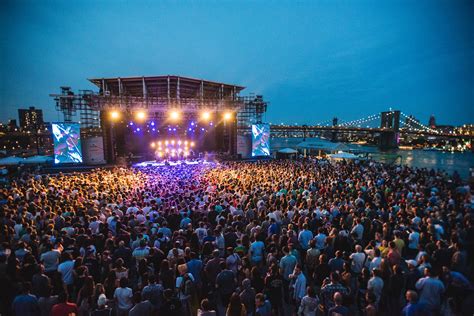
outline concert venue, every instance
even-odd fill
[[[216,158],[233,159],[254,157],[260,153],[269,156],[269,132],[261,120],[268,106],[261,96],[240,96],[240,92],[246,87],[199,79],[168,75],[166,76],[111,78],[88,79],[100,90],[96,92],[82,90],[77,94],[67,87],[61,87],[61,94],[53,94],[58,110],[64,114],[64,124],[74,124],[73,119],[79,116],[83,140],[85,164],[114,163],[125,160],[147,164],[186,161],[202,161]],[[254,136],[253,140],[267,139],[252,150],[251,126],[260,132]]]
[[[2,0],[0,14],[1,31],[0,50],[0,316],[470,316],[474,313],[474,1],[458,0],[315,1],[105,0]]]

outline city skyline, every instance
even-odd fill
[[[103,1],[99,3],[83,1],[70,4],[55,1],[31,2],[4,1],[1,9],[2,42],[0,46],[0,118],[4,123],[10,118],[17,119],[17,109],[33,106],[44,110],[45,121],[61,121],[62,115],[56,112],[54,100],[48,94],[58,92],[61,85],[71,86],[74,90],[95,88],[86,79],[92,77],[137,76],[173,74],[226,82],[246,86],[242,94],[262,94],[270,104],[265,118],[267,122],[313,124],[336,117],[347,120],[355,119],[391,108],[401,110],[426,124],[433,113],[439,125],[458,125],[474,123],[474,33],[474,3],[467,1],[419,1],[412,3],[403,1],[371,2],[293,3],[285,1],[271,6],[263,2],[217,2],[189,3],[185,6],[166,1],[156,4],[145,0],[134,6],[126,2]]]

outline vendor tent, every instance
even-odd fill
[[[20,163],[24,163],[25,159],[23,158],[12,156],[8,156],[10,157],[7,157],[0,159],[0,165],[16,165]]]
[[[294,154],[298,153],[298,151],[294,149],[290,148],[284,148],[279,150],[278,149],[278,153],[287,154]]]
[[[49,156],[45,156],[35,155],[36,156],[32,156],[25,159],[24,163],[31,164],[42,164],[51,162],[54,160],[53,157]]]
[[[342,152],[337,152],[339,153],[329,155],[330,158],[335,159],[360,159],[360,157],[351,153],[349,153],[341,151]]]
[[[302,142],[297,145],[297,148],[312,150],[324,151],[329,152],[336,152],[349,149],[347,146],[341,143],[333,142],[323,139],[318,138],[316,139],[309,139]]]

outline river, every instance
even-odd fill
[[[456,170],[464,180],[469,178],[469,168],[474,168],[474,153],[470,152],[456,152],[426,151],[418,149],[410,150],[401,150],[381,151],[375,146],[371,146],[351,144],[346,144],[349,148],[358,150],[369,153],[371,157],[378,161],[385,162],[393,162],[397,156],[401,157],[402,164],[412,167],[440,169],[452,174]],[[271,150],[276,151],[285,147],[296,148],[297,144],[304,140],[301,138],[271,138]]]

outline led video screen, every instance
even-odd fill
[[[55,164],[72,163],[82,163],[83,161],[81,145],[80,132],[80,125],[76,123],[52,123],[52,130],[54,145],[54,160]]]
[[[266,156],[270,156],[270,128],[269,124],[257,124],[252,126],[252,157]]]

